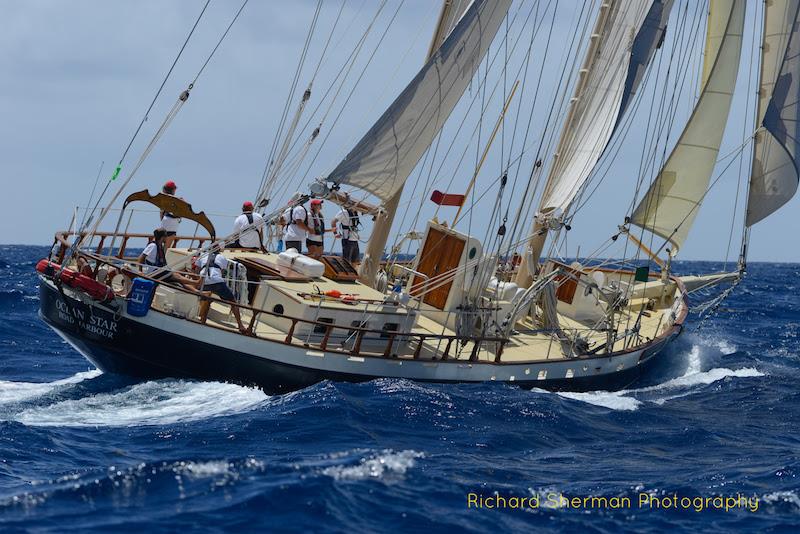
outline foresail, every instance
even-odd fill
[[[706,193],[713,172],[728,117],[740,61],[745,7],[746,0],[711,0],[706,45],[704,52],[707,78],[691,116],[668,160],[633,213],[631,222],[669,241],[676,250],[684,243]]]
[[[662,43],[670,13],[673,5],[673,0],[654,0],[633,42],[630,53],[631,57],[619,111],[614,129],[618,127],[628,106],[632,101],[641,83],[647,68],[656,50]]]
[[[412,81],[341,163],[328,175],[328,180],[338,184],[348,184],[369,192],[383,200],[389,199],[404,183],[425,151],[433,141],[469,84],[507,13],[512,0],[475,0],[444,42]]]
[[[800,120],[800,109],[797,102],[800,97],[800,23],[799,17],[800,0],[773,0],[766,3],[760,81],[758,120],[763,128],[756,132],[746,220],[748,226],[755,224],[770,215],[792,198],[798,187],[798,159],[800,155],[798,124]]]
[[[652,0],[612,0],[602,2],[597,21],[575,91],[570,110],[564,124],[556,155],[541,202],[541,210],[546,211],[567,208],[590,174],[609,141],[619,117],[629,69],[634,38],[650,10]]]

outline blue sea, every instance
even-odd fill
[[[0,246],[0,532],[147,532],[226,531],[347,532],[412,531],[493,532],[522,529],[558,532],[653,532],[738,531],[797,532],[800,528],[800,286],[800,265],[752,263],[746,279],[701,330],[694,320],[664,356],[662,365],[626,391],[573,394],[529,391],[503,385],[432,385],[385,379],[359,384],[326,382],[279,397],[236,385],[168,379],[141,383],[100,373],[39,320],[35,262],[48,252],[44,247]],[[678,272],[712,272],[719,263],[678,263]]]

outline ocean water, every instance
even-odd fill
[[[626,391],[575,394],[529,391],[502,385],[433,385],[383,379],[361,384],[323,383],[287,395],[269,396],[259,390],[221,383],[162,380],[141,383],[100,373],[38,319],[35,262],[48,252],[42,247],[0,246],[0,531],[280,531],[355,532],[436,530],[470,532],[522,529],[577,532],[745,531],[796,532],[800,529],[800,296],[800,265],[753,263],[748,277],[699,332],[694,321],[664,356],[662,365]],[[504,508],[477,507],[469,500],[498,496],[508,499]],[[720,266],[710,263],[681,263],[678,271],[712,271]],[[672,495],[702,503],[698,510],[669,504]],[[579,507],[559,497],[598,498]],[[714,504],[746,495],[727,511]],[[528,498],[523,508],[510,498]],[[759,503],[755,511],[742,503]]]

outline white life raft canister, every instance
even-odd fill
[[[299,253],[296,249],[292,248],[278,254],[278,265],[290,268],[297,272],[309,277],[315,278],[323,276],[325,268],[323,263],[314,259]]]

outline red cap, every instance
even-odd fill
[[[321,199],[312,199],[310,203],[312,204],[310,205],[318,205],[323,203],[323,200]]]
[[[170,180],[165,183],[163,187],[166,189],[173,189],[173,190],[177,189],[175,182]]]
[[[242,206],[242,209],[245,210],[252,210],[254,206],[253,207],[253,203],[249,201],[245,201]]]

